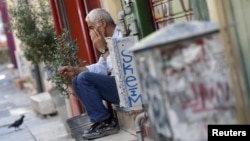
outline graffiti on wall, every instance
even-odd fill
[[[213,40],[206,38],[200,38],[191,43],[184,44],[178,45],[170,52],[163,52],[165,67],[164,66],[165,83],[168,89],[164,90],[169,99],[170,107],[173,108],[181,121],[190,122],[204,118],[209,114],[216,113],[219,111],[231,110],[235,110],[234,98],[232,92],[229,75],[223,50],[222,46],[216,44]]]
[[[154,69],[158,68],[159,63],[154,63],[161,60],[160,59],[161,55],[157,52],[147,52],[143,54],[140,54],[140,56],[136,56],[136,64],[138,68],[138,74],[140,79],[140,83],[142,87],[142,91],[147,109],[150,119],[153,123],[155,129],[158,134],[160,134],[162,139],[159,140],[166,140],[172,136],[172,132],[170,126],[167,110],[165,106],[164,106],[166,102],[164,96],[162,93],[161,85],[157,76],[158,72]]]
[[[128,51],[128,48],[132,46],[137,40],[137,38],[135,37],[126,37],[124,38],[113,38],[112,40],[108,39],[106,39],[108,44],[112,61],[113,69],[113,73],[115,77],[120,99],[120,105],[124,107],[129,107],[140,106],[143,104],[143,100],[139,84],[137,73],[135,70],[134,62],[134,58],[132,53]]]
[[[124,79],[126,87],[125,92],[126,90],[128,94],[129,106],[131,107],[135,104],[139,102],[140,103],[142,103],[142,96],[140,92],[139,87],[138,78],[135,72],[135,69],[133,63],[133,57],[131,53],[126,50],[128,49],[122,49],[120,52],[120,57],[122,61],[121,60],[121,65],[120,67],[124,70],[122,71],[125,77]]]
[[[198,20],[209,21],[209,15],[208,8],[206,0],[152,0],[152,11],[157,28],[159,29],[170,24],[175,23],[181,22],[194,20]]]
[[[156,132],[155,136],[160,137],[164,136],[167,138],[172,137],[176,140],[182,141],[187,140],[199,141],[202,140],[207,140],[207,124],[237,124],[237,114],[235,101],[233,93],[231,81],[223,44],[221,43],[220,36],[217,24],[206,22],[190,22],[173,24],[152,35],[137,46],[135,53],[136,66],[138,69],[140,81],[142,88],[142,92],[145,96],[145,104],[148,112],[149,118]],[[145,48],[141,49],[145,44]]]
[[[136,62],[142,87],[142,92],[144,95],[145,103],[147,106],[149,117],[159,137],[166,137],[163,139],[174,137],[181,140],[202,140],[207,138],[206,125],[209,123],[235,123],[235,104],[230,81],[229,74],[223,50],[223,46],[217,41],[218,36],[212,36],[208,38],[201,38],[191,41],[182,42],[163,48],[156,48],[150,51],[146,51],[136,56]]]
[[[192,20],[193,10],[191,4],[191,0],[153,0],[153,13],[157,28],[161,28],[169,24],[179,22],[188,21]]]

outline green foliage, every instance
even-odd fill
[[[53,25],[49,2],[48,0],[18,0],[18,3],[12,0],[12,4],[9,9],[11,20],[11,27],[16,35],[21,41],[23,45],[24,56],[28,60],[33,64],[38,64],[44,62],[46,66],[46,69],[53,75],[48,79],[53,82],[63,95],[68,95],[66,90],[69,83],[62,75],[57,72],[58,68],[61,66],[67,65],[76,66],[77,64],[77,54],[78,50],[76,43],[72,41],[69,37],[69,33],[65,30],[63,30],[62,34],[58,36],[55,35],[55,30]]]
[[[25,57],[34,64],[37,64],[46,61],[50,59],[48,55],[44,52],[52,51],[56,48],[53,47],[55,46],[54,37],[54,31],[55,31],[53,26],[50,8],[48,1],[44,0],[31,1],[27,0],[19,0],[18,3],[17,3],[13,1],[13,4],[9,9],[11,16],[11,26],[14,31],[15,35],[22,41],[24,53]]]
[[[68,94],[66,90],[68,86],[69,86],[71,82],[64,77],[57,71],[59,68],[59,67],[68,65],[71,66],[76,66],[81,63],[79,62],[81,61],[77,56],[78,48],[76,42],[70,42],[69,39],[69,32],[68,32],[65,30],[63,30],[62,34],[56,38],[56,43],[55,52],[48,52],[48,56],[50,56],[52,57],[50,61],[46,65],[46,69],[53,75],[48,79],[50,80],[56,84],[56,85],[60,92],[61,91],[63,95],[68,95]]]

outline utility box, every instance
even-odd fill
[[[113,68],[112,73],[115,77],[116,82],[120,100],[120,106],[123,107],[127,108],[131,107],[142,106],[143,102],[142,94],[140,89],[138,76],[135,69],[134,58],[131,51],[129,53],[128,49],[134,45],[138,40],[138,36],[128,36],[130,37],[118,38],[106,38],[106,39],[111,57],[112,61]]]
[[[153,131],[155,132],[155,140],[166,140],[170,139],[176,141],[196,141],[207,140],[208,136],[207,124],[235,124],[239,123],[237,119],[236,103],[233,92],[229,71],[227,64],[224,48],[220,40],[219,28],[216,23],[192,21],[190,22],[178,23],[170,25],[148,36],[137,43],[130,49],[133,53],[140,82],[141,90],[144,95],[144,102],[146,106]]]

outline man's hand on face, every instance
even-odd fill
[[[107,44],[105,40],[104,35],[98,32],[98,30],[94,29],[90,31],[90,36],[94,46],[100,51],[101,51],[106,48]]]

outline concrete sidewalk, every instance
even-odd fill
[[[0,141],[75,141],[69,134],[66,129],[61,119],[58,115],[51,116],[46,118],[38,115],[35,113],[31,106],[30,100],[29,96],[34,95],[24,90],[19,90],[15,85],[12,79],[13,79],[8,72],[8,70],[2,69],[0,71],[0,130]],[[15,128],[8,128],[8,125],[12,123],[17,119],[21,117],[23,114],[25,115],[24,122],[20,127],[20,129],[15,131]]]

